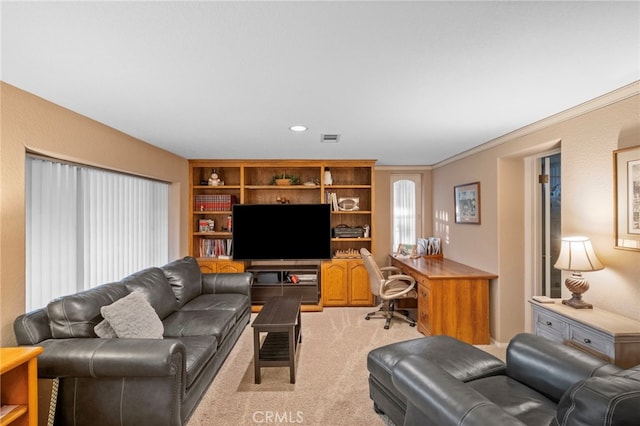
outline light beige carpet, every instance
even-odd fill
[[[262,368],[262,384],[254,384],[253,355],[253,329],[248,325],[189,421],[187,426],[282,424],[327,425],[389,425],[387,418],[375,413],[368,391],[366,356],[371,349],[391,343],[421,337],[416,328],[399,321],[393,321],[390,330],[385,330],[381,319],[364,320],[365,315],[376,308],[325,308],[323,312],[302,312],[302,342],[298,354],[296,384],[289,383],[289,367]],[[504,349],[493,346],[479,346],[484,349],[504,359]]]

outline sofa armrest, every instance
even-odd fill
[[[551,421],[551,426],[568,426],[594,424],[611,425],[633,425],[638,424],[638,407],[640,407],[640,365],[606,377],[592,377],[578,382],[564,394],[559,403],[555,418]]]
[[[49,324],[49,318],[46,308],[41,308],[30,312],[19,315],[14,322],[14,331],[18,345],[35,345],[44,340],[53,338]]]
[[[38,356],[38,375],[43,378],[68,377],[152,377],[180,375],[184,374],[186,357],[184,344],[175,339],[111,339],[89,338],[72,338],[70,339],[52,339],[44,341],[40,344],[45,350]]]
[[[244,294],[249,296],[252,282],[253,280],[253,274],[247,272],[243,273],[206,273],[202,274],[202,278],[203,294],[230,293],[235,293]]]
[[[543,337],[527,333],[517,334],[511,341],[507,349],[507,375],[512,378],[540,392],[557,403],[565,391],[575,383],[589,377],[613,374],[623,369],[572,347],[548,339]]]
[[[491,424],[522,426],[524,424],[493,403],[474,389],[449,374],[432,362],[422,357],[415,355],[409,355],[398,362],[392,371],[392,379],[395,386],[407,398],[407,408],[404,426],[445,425],[485,426]]]

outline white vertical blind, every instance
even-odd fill
[[[84,222],[83,229],[90,235],[85,235],[83,248],[84,262],[83,280],[86,289],[102,283],[118,280],[130,273],[149,266],[157,265],[167,260],[168,246],[168,189],[166,184],[122,174],[87,168],[81,170],[82,182],[85,189],[83,202]]]
[[[160,265],[168,262],[168,184],[114,172],[54,162],[33,157],[27,157],[27,172],[27,311],[44,306],[53,298],[93,287],[104,283],[116,281],[131,273],[149,266]]]
[[[67,294],[75,290],[78,273],[78,243],[80,231],[77,226],[78,214],[78,168],[73,166],[28,157],[26,167],[26,281],[26,300],[27,308],[44,306],[53,298],[62,294]]]

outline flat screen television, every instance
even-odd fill
[[[232,255],[234,260],[324,260],[331,259],[331,213],[329,204],[234,204],[232,210]]]

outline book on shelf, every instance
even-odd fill
[[[225,258],[227,259],[231,257],[232,239],[216,239],[200,238],[199,254],[201,258]]]
[[[22,405],[7,404],[5,405],[3,404],[0,408],[0,418],[3,418],[2,419],[7,416],[12,412],[22,407],[24,408],[26,406]]]
[[[536,296],[532,296],[532,299],[540,303],[548,303],[552,304],[555,303],[555,300],[547,296],[539,295],[534,295]]]
[[[332,192],[327,192],[325,195],[325,199],[331,206],[331,210],[334,211],[339,211],[338,201],[337,194]]]
[[[199,221],[199,226],[198,228],[199,232],[207,232],[214,231],[215,229],[214,224],[215,226],[215,220],[201,219]]]
[[[227,194],[196,194],[194,202],[194,211],[231,211],[232,205],[237,203],[237,198],[235,195]]]

